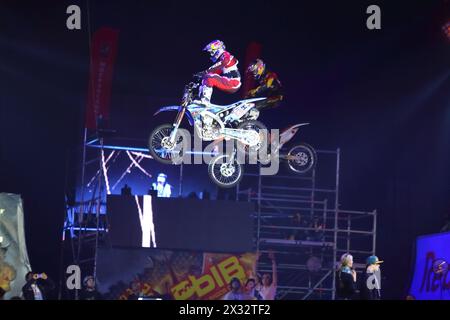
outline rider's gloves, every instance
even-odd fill
[[[253,90],[249,90],[247,94],[248,97],[254,97],[256,94],[256,89],[251,89]]]

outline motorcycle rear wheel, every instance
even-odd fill
[[[317,161],[317,156],[316,152],[313,147],[305,143],[301,143],[291,148],[288,153],[286,157],[287,161],[287,165],[289,169],[298,174],[304,174],[308,172],[313,169],[316,165]]]
[[[162,124],[154,129],[151,133],[148,141],[149,147],[149,152],[152,157],[157,161],[164,164],[180,164],[183,156],[184,146],[183,139],[181,135],[177,132],[174,145],[169,142],[170,135],[174,128],[172,124]]]

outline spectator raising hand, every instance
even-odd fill
[[[263,274],[260,288],[259,292],[263,300],[275,300],[277,285],[277,268],[276,264],[275,255],[273,251],[269,249],[268,256],[272,263],[272,274],[268,273]]]

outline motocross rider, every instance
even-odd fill
[[[202,83],[199,91],[200,101],[194,101],[197,103],[207,106],[209,106],[213,90],[214,87],[228,93],[236,93],[241,86],[241,78],[237,67],[238,61],[235,57],[225,50],[225,46],[223,42],[219,40],[214,40],[207,45],[203,50],[209,53],[211,60],[215,63],[209,68],[199,74],[202,76]]]
[[[265,63],[261,59],[257,59],[248,67],[247,72],[251,74],[258,83],[257,87],[251,90],[246,93],[246,98],[263,97],[267,97],[267,99],[257,103],[257,109],[273,108],[277,107],[283,99],[282,87],[281,83],[278,78],[277,74],[267,69]]]

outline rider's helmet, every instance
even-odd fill
[[[203,50],[208,52],[212,61],[215,63],[223,53],[225,50],[225,46],[223,42],[219,40],[215,40],[207,44]]]
[[[247,72],[251,74],[257,80],[259,80],[264,72],[265,70],[265,63],[260,59],[256,59],[253,63],[252,62],[248,68],[247,67]]]

